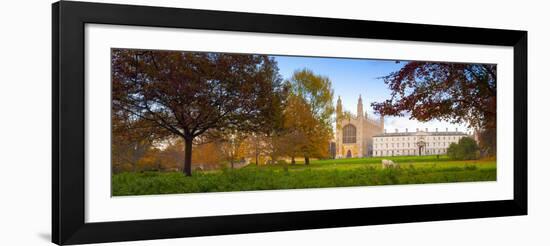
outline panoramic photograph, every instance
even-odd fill
[[[497,66],[493,64],[343,58],[138,49],[111,48],[111,195],[116,196],[321,188],[365,186],[496,181]]]

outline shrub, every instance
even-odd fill
[[[448,156],[452,159],[459,160],[468,160],[477,159],[478,155],[479,148],[477,144],[473,139],[468,137],[464,137],[459,140],[458,144],[456,143],[452,143],[449,147],[447,151]]]
[[[473,171],[478,169],[479,168],[475,165],[465,165],[464,168],[464,170]]]

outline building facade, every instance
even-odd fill
[[[350,158],[372,156],[373,154],[373,136],[378,135],[383,133],[384,125],[384,120],[383,116],[378,119],[370,118],[364,110],[361,96],[359,96],[356,114],[346,113],[343,111],[341,98],[339,97],[337,101],[336,112],[336,132],[334,141],[335,143],[335,158]]]
[[[385,133],[373,136],[373,156],[407,156],[430,155],[447,154],[447,149],[451,143],[458,143],[459,140],[464,137],[468,137],[467,133],[459,132],[456,128],[454,132],[446,130],[441,132],[437,130],[430,132],[427,128],[423,131],[416,128],[416,132],[409,132],[407,129],[403,132]]]

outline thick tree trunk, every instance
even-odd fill
[[[309,165],[310,163],[309,156],[307,155],[304,156],[305,161],[305,165]]]
[[[293,155],[291,158],[291,164],[294,165],[296,164],[295,159],[295,158]]]
[[[192,152],[192,144],[193,140],[192,138],[188,139],[186,137],[185,142],[185,155],[184,162],[183,173],[187,176],[191,176],[191,170]]]

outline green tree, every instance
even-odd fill
[[[310,69],[302,69],[294,72],[292,78],[289,80],[291,93],[301,97],[307,102],[315,118],[323,125],[331,125],[332,121],[332,116],[334,112],[333,99],[334,93],[331,80],[327,77],[314,74]]]
[[[290,85],[290,95],[302,99],[307,108],[308,113],[302,116],[296,116],[297,120],[304,121],[302,125],[308,125],[300,134],[304,135],[307,141],[305,145],[301,146],[301,150],[305,160],[305,164],[309,164],[310,157],[328,157],[328,151],[327,145],[332,137],[332,116],[334,112],[333,101],[333,93],[332,84],[329,78],[324,76],[314,74],[310,69],[303,69],[295,71],[292,77],[288,82]],[[307,114],[311,114],[311,121]]]
[[[471,138],[467,137],[465,137],[460,139],[458,143],[452,143],[448,148],[447,152],[448,156],[452,159],[459,160],[468,160],[477,159],[478,155],[479,148],[475,140]]]

